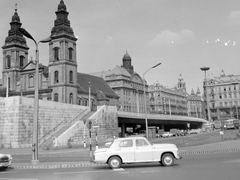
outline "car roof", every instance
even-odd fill
[[[139,136],[131,136],[133,137],[128,137],[118,138],[114,140],[117,141],[128,140],[132,139],[130,140],[139,139],[147,139],[145,137]]]

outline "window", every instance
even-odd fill
[[[29,87],[31,87],[29,88],[34,87],[34,79],[33,75],[30,75],[29,78]]]
[[[79,106],[80,105],[82,104],[82,100],[80,98],[78,101]]]
[[[24,56],[20,56],[20,68],[23,68],[24,64]]]
[[[229,94],[229,98],[232,98],[232,94],[230,92]]]
[[[59,60],[59,48],[54,48],[54,60]]]
[[[133,144],[132,140],[124,140],[126,141],[122,141],[119,145],[119,147],[132,147],[133,145]]]
[[[137,139],[136,141],[136,145],[137,147],[142,146],[148,146],[148,144],[145,140],[141,139]]]
[[[69,74],[69,83],[73,83],[73,71],[70,71]]]
[[[11,56],[7,56],[6,59],[6,68],[11,68]]]
[[[69,98],[69,103],[72,104],[73,104],[73,93],[70,93]]]
[[[54,83],[58,83],[59,82],[58,75],[59,74],[58,71],[55,71],[54,74]]]
[[[222,99],[222,95],[219,95],[219,99]]]
[[[55,93],[54,96],[54,101],[57,102],[58,102],[58,93]]]
[[[228,95],[224,94],[224,98],[227,98],[227,96]]]
[[[71,48],[69,48],[69,60],[72,60],[73,58],[73,49]]]
[[[9,76],[8,78],[8,88],[9,90],[11,86],[9,85],[11,85],[11,81]]]
[[[215,108],[215,103],[212,103],[212,108]]]

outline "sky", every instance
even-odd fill
[[[78,72],[85,73],[90,73],[111,70],[117,65],[121,67],[123,55],[127,52],[131,57],[135,72],[142,76],[150,68],[159,63],[163,64],[147,72],[145,75],[148,85],[159,82],[158,83],[170,88],[177,85],[180,73],[186,83],[188,93],[191,93],[192,88],[196,93],[198,87],[202,93],[203,89],[202,86],[205,73],[200,70],[201,67],[211,67],[207,74],[208,77],[218,77],[223,69],[226,75],[240,75],[240,1],[238,0],[63,0],[69,13],[68,18],[74,31],[74,35],[78,38],[77,43],[77,52]],[[10,29],[10,23],[15,11],[15,5],[17,2],[17,11],[23,27],[38,41],[49,37],[56,18],[56,12],[60,0],[43,1],[37,0],[0,0],[0,42],[2,47]],[[48,66],[49,56],[49,48],[47,44],[39,44],[39,51],[40,63]],[[29,57],[35,58],[35,46],[33,40],[27,39],[27,44],[30,48],[29,53]],[[2,71],[2,65],[3,55],[0,53],[0,71]]]

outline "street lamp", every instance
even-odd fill
[[[207,109],[208,113],[208,121],[212,120],[211,119],[210,114],[209,101],[208,103],[209,98],[208,97],[207,84],[206,71],[207,71],[211,68],[209,67],[204,67],[200,68],[200,69],[205,72],[205,86],[206,90],[205,88],[206,96]]]
[[[161,64],[162,63],[158,63],[158,64],[150,68],[144,73],[143,74],[143,79],[144,91],[144,95],[145,109],[145,118],[146,132],[146,136],[148,139],[148,126],[147,111],[146,96],[146,91],[145,82],[145,78],[144,77],[147,72],[152,69],[155,68]]]
[[[89,109],[91,112],[91,82],[87,82],[89,83]]]
[[[51,41],[51,39],[50,37],[46,39],[42,40],[37,43],[30,33],[29,33],[23,28],[19,28],[19,30],[22,34],[28,38],[33,40],[36,46],[36,58],[35,75],[35,89],[34,106],[34,113],[33,128],[33,132],[32,149],[32,164],[37,164],[39,163],[38,156],[38,120],[39,102],[39,65],[39,55],[38,44],[41,43],[46,43]]]

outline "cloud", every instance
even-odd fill
[[[195,37],[194,33],[190,30],[186,29],[181,30],[183,31],[178,32],[174,32],[167,30],[163,31],[159,34],[157,34],[157,35],[154,39],[149,42],[149,44],[153,45],[168,44],[182,44],[187,43],[192,41]]]
[[[235,25],[239,25],[240,23],[240,11],[234,11],[230,13],[229,16],[229,17],[231,24]]]

